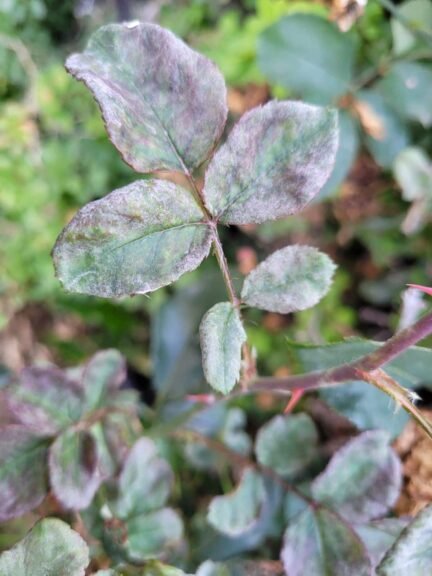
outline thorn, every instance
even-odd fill
[[[408,284],[406,285],[412,288],[417,289],[431,296],[432,296],[432,288],[423,286],[422,285],[412,284]]]
[[[304,389],[302,388],[298,388],[294,390],[293,390],[292,394],[284,410],[284,414],[288,414],[292,412],[304,394]]]
[[[191,401],[208,405],[211,405],[215,403],[216,399],[216,397],[212,394],[194,394],[190,395],[187,395],[186,398]]]

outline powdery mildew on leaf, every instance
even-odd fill
[[[101,28],[92,36],[84,53],[71,55],[66,62],[66,69],[78,79],[83,81],[92,92],[100,107],[111,139],[127,163],[140,173],[163,169],[184,170],[184,165],[192,170],[204,161],[222,134],[227,115],[226,94],[224,79],[214,64],[206,58],[192,50],[169,31],[153,24],[145,23],[131,27],[126,24],[112,24]]]
[[[288,527],[285,534],[281,557],[286,573],[290,576],[349,576],[371,576],[371,565],[365,550],[360,540],[350,527],[334,514],[322,507],[316,510],[308,509],[299,516]]]
[[[337,113],[332,110],[296,102],[278,102],[274,101],[245,114],[230,133],[226,142],[215,155],[207,170],[204,191],[206,204],[212,214],[224,224],[261,223],[298,212],[319,192],[332,171],[338,143]]]
[[[200,336],[204,374],[209,384],[215,389],[225,394],[229,393],[234,387],[240,376],[242,344],[246,341],[246,335],[238,311],[228,302],[215,304],[205,315],[200,326]]]
[[[27,513],[41,503],[47,492],[47,453],[48,439],[36,436],[24,426],[16,425],[0,427],[0,521],[5,521]]]
[[[38,522],[25,538],[10,550],[3,553],[0,557],[0,576],[84,576],[85,570],[89,563],[89,552],[86,544],[79,534],[71,529],[66,523],[57,519],[49,518]]]
[[[252,527],[257,521],[266,498],[264,483],[260,475],[251,469],[249,469],[244,472],[239,485],[232,493],[226,495],[214,497],[210,504],[207,516],[209,523],[218,531],[231,536],[239,536]]]
[[[377,569],[377,576],[425,576],[432,573],[432,505],[429,505],[419,513],[413,521],[403,532],[392,548],[388,551],[383,560]]]
[[[58,437],[50,448],[49,457],[50,484],[55,495],[64,507],[77,510],[87,508],[92,500],[103,479],[101,474],[98,449],[95,439],[91,433],[86,431],[76,431],[72,427]]]
[[[390,438],[386,432],[378,430],[365,432],[346,444],[335,454],[325,470],[315,480],[312,485],[312,492],[315,499],[331,507],[348,520],[355,522],[363,522],[384,516],[394,505],[399,497],[402,481],[401,462],[389,444]]]
[[[294,478],[306,471],[311,464],[318,455],[318,433],[313,421],[307,414],[298,414],[285,416],[280,415],[275,417],[261,428],[257,435],[255,451],[260,464],[269,467],[284,477]]]
[[[247,305],[274,312],[287,313],[303,310],[316,305],[327,292],[331,284],[335,266],[328,256],[313,247],[296,245],[286,247],[273,253],[264,261],[257,266],[245,279],[242,291],[242,299]]]
[[[189,193],[171,182],[159,180],[136,181],[113,192],[100,200],[90,203],[80,210],[61,234],[54,248],[53,255],[57,275],[65,288],[71,291],[106,297],[115,297],[150,292],[170,283],[186,272],[195,269],[208,254],[211,242],[210,230],[203,220],[203,214]]]
[[[86,410],[94,410],[103,406],[107,401],[110,395],[118,390],[120,386],[126,379],[126,362],[124,357],[117,350],[111,349],[98,352],[90,359],[85,368],[83,374],[83,386],[85,397],[85,406]]]

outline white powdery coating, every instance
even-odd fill
[[[209,384],[215,389],[225,394],[232,390],[239,378],[241,365],[241,348],[246,339],[246,335],[238,312],[228,301],[214,305],[204,316],[200,326],[200,338],[202,353],[204,374]]]
[[[307,246],[294,245],[283,248],[275,252],[259,265],[246,277],[242,292],[242,299],[247,305],[274,312],[287,313],[303,310],[316,305],[327,292],[331,284],[335,267],[329,257],[315,248]]]
[[[171,169],[183,171],[183,163],[191,170],[204,161],[221,136],[227,118],[226,90],[224,79],[214,64],[206,58],[192,50],[182,41],[170,32],[154,24],[139,23],[133,27],[126,24],[111,24],[101,28],[92,36],[84,53],[71,55],[66,62],[66,69],[91,90],[99,105],[110,137],[126,162],[139,172],[148,172],[160,169]]]
[[[395,504],[399,497],[402,483],[402,475],[401,462],[389,444],[390,438],[386,432],[378,430],[364,432],[342,447],[333,457],[327,467],[314,481],[312,485],[312,493],[315,499],[331,507],[347,520],[355,522],[366,522],[384,516]]]
[[[184,273],[195,269],[208,254],[211,242],[210,228],[205,224],[203,214],[188,191],[168,181],[156,180],[146,180],[135,182],[113,192],[102,199],[90,203],[79,211],[59,237],[54,248],[53,257],[57,275],[65,288],[71,291],[106,297],[116,297],[153,291],[172,282]]]
[[[226,142],[215,155],[207,170],[203,192],[207,206],[212,214],[223,223],[230,224],[261,223],[298,212],[318,193],[332,172],[338,143],[337,115],[336,111],[297,102],[273,102],[254,109],[243,116],[231,132]]]
[[[218,531],[233,537],[241,535],[252,527],[257,521],[266,498],[266,494],[263,480],[257,473],[248,468],[244,473],[238,486],[232,493],[222,496],[217,496],[213,498],[210,504],[207,516],[209,523]]]
[[[399,538],[386,554],[383,560],[377,569],[377,576],[425,576],[432,573],[432,549],[430,544],[432,537],[432,505],[429,505],[420,512],[409,526],[404,530]]]
[[[64,522],[58,519],[48,518],[38,522],[25,538],[10,550],[2,554],[0,558],[0,576],[83,576],[90,560],[87,545],[78,533],[74,531]]]

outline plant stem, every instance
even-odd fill
[[[233,284],[227,261],[224,252],[222,244],[217,230],[216,224],[213,220],[211,223],[212,233],[212,237],[213,245],[215,253],[223,278],[227,291],[230,300],[234,307],[238,310],[240,309],[240,300],[237,295]]]
[[[394,359],[412,346],[432,333],[432,311],[424,316],[413,325],[396,334],[386,342],[377,350],[351,363],[342,365],[328,370],[312,372],[308,374],[281,378],[270,377],[257,379],[250,389],[252,391],[271,391],[282,394],[291,394],[293,390],[300,388],[311,390],[333,385],[351,380],[358,380],[360,373],[370,373]]]

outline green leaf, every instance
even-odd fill
[[[307,309],[317,304],[329,290],[331,284],[335,266],[328,256],[313,247],[296,245],[283,248],[275,252],[253,270],[245,279],[242,291],[242,300],[249,306],[283,314]]]
[[[87,508],[90,504],[103,479],[101,472],[99,459],[98,446],[92,434],[86,431],[81,431],[70,428],[58,437],[50,449],[49,458],[50,483],[53,491],[59,501],[67,508],[77,510]]]
[[[251,469],[249,469],[244,472],[240,482],[235,491],[227,495],[214,497],[210,504],[207,516],[208,522],[218,531],[233,537],[238,536],[250,529],[258,520],[266,496],[264,484],[261,476]]]
[[[210,560],[209,560],[200,565],[196,574],[196,576],[283,576],[284,572],[280,562],[270,561],[241,561],[236,560],[223,563],[216,563]]]
[[[143,437],[138,440],[129,453],[119,478],[119,495],[112,507],[115,515],[120,518],[125,518],[153,511],[165,505],[170,493],[173,482],[173,475],[169,464],[159,457],[155,445],[150,439]]]
[[[383,518],[364,525],[353,525],[354,530],[363,542],[366,548],[372,563],[374,570],[381,561],[385,554],[390,548],[403,530],[407,525],[409,521],[404,518]]]
[[[127,567],[121,567],[114,570],[106,570],[98,571],[95,576],[188,576],[186,573],[179,569],[156,561],[146,562],[146,567],[142,569]]]
[[[83,393],[80,384],[59,369],[53,366],[47,367],[34,367],[24,370],[17,381],[6,389],[7,403],[9,408],[19,422],[41,434],[54,435],[64,428],[76,422],[81,416],[83,405]]]
[[[24,426],[14,425],[1,427],[0,432],[0,521],[4,521],[23,515],[39,505],[47,494],[47,450],[49,442],[46,438],[36,436]]]
[[[428,0],[408,0],[397,7],[398,12],[403,18],[407,20],[416,31],[428,32],[432,33],[432,3]],[[410,29],[408,25],[399,18],[393,17],[391,20],[391,25],[393,40],[393,52],[398,55],[402,55],[417,46],[427,44],[418,38]]]
[[[58,519],[48,518],[38,522],[25,538],[10,550],[3,553],[0,557],[0,576],[84,576],[85,570],[89,563],[89,552],[86,544],[77,532],[73,531],[67,524]]]
[[[211,240],[209,228],[203,223],[203,214],[187,191],[168,181],[148,180],[138,181],[113,192],[104,198],[89,204],[79,211],[59,237],[53,252],[56,274],[66,289],[76,292],[108,297],[115,297],[153,291],[172,282],[184,273],[197,267],[208,254]]]
[[[169,508],[164,508],[145,515],[140,515],[134,516],[127,521],[127,533],[126,548],[131,559],[138,561],[161,557],[164,553],[164,550],[179,546],[183,533],[183,524],[180,518],[176,512]]]
[[[419,513],[413,521],[402,533],[394,545],[386,554],[377,569],[377,576],[425,576],[432,572],[432,547],[431,543],[432,531],[432,506],[430,505]]]
[[[330,576],[371,576],[371,570],[370,561],[360,540],[348,525],[333,513],[323,507],[315,510],[308,509],[289,525],[286,531],[281,556],[286,572],[290,576]]]
[[[289,478],[296,478],[305,472],[318,455],[318,433],[312,420],[306,413],[286,416],[276,416],[259,430],[256,441],[256,453],[258,461],[263,465],[272,469],[282,476]]]
[[[117,391],[120,386],[126,379],[126,363],[124,357],[116,350],[112,349],[99,352],[93,356],[87,364],[83,373],[83,385],[85,396],[85,410],[90,411],[104,407],[112,394]]]
[[[414,147],[409,147],[402,151],[395,160],[393,169],[395,177],[402,190],[402,196],[405,200],[410,201],[420,200],[424,198],[432,198],[432,163],[422,148]]]
[[[375,137],[367,134],[365,136],[365,143],[377,163],[384,168],[390,168],[399,152],[400,152],[409,145],[410,137],[406,126],[401,120],[385,102],[381,94],[373,90],[364,90],[358,93],[358,100],[370,107],[372,113],[376,118],[379,124],[378,131],[381,133]]]
[[[84,53],[70,56],[66,63],[67,70],[78,79],[83,81],[92,92],[100,106],[110,138],[126,162],[139,172],[148,172],[160,169],[184,170],[184,166],[193,169],[205,160],[221,135],[225,124],[227,113],[225,83],[217,68],[206,58],[193,51],[171,33],[153,24],[138,24],[113,24],[100,28],[92,37]]]
[[[356,47],[350,36],[339,31],[336,25],[316,15],[299,13],[285,17],[262,33],[258,46],[258,60],[261,71],[272,82],[292,90],[306,100],[320,104],[330,104],[349,90],[356,56]]]
[[[337,148],[337,111],[308,105],[298,102],[279,102],[273,101],[262,107],[256,108],[245,114],[230,133],[226,142],[216,153],[207,170],[203,194],[208,208],[217,219],[226,224],[240,224],[261,223],[298,212],[319,192],[331,173]]]
[[[350,114],[343,110],[339,110],[339,139],[334,166],[329,178],[316,198],[316,200],[322,200],[330,196],[337,190],[347,177],[352,166],[357,156],[360,146],[359,128],[358,124]]]
[[[216,390],[225,394],[229,393],[234,387],[240,376],[242,346],[246,339],[246,334],[238,311],[228,302],[215,304],[205,315],[200,326],[200,336],[204,374],[207,381]]]
[[[395,504],[400,494],[402,482],[402,473],[401,462],[389,444],[389,436],[383,431],[378,430],[364,432],[343,446],[332,458],[325,470],[312,482],[312,494],[315,499],[336,511],[347,520],[354,522],[364,522],[384,516]]]
[[[427,65],[414,62],[397,62],[390,69],[387,75],[375,85],[377,90],[381,93],[386,101],[401,117],[419,122],[426,128],[432,126],[432,67]]]

